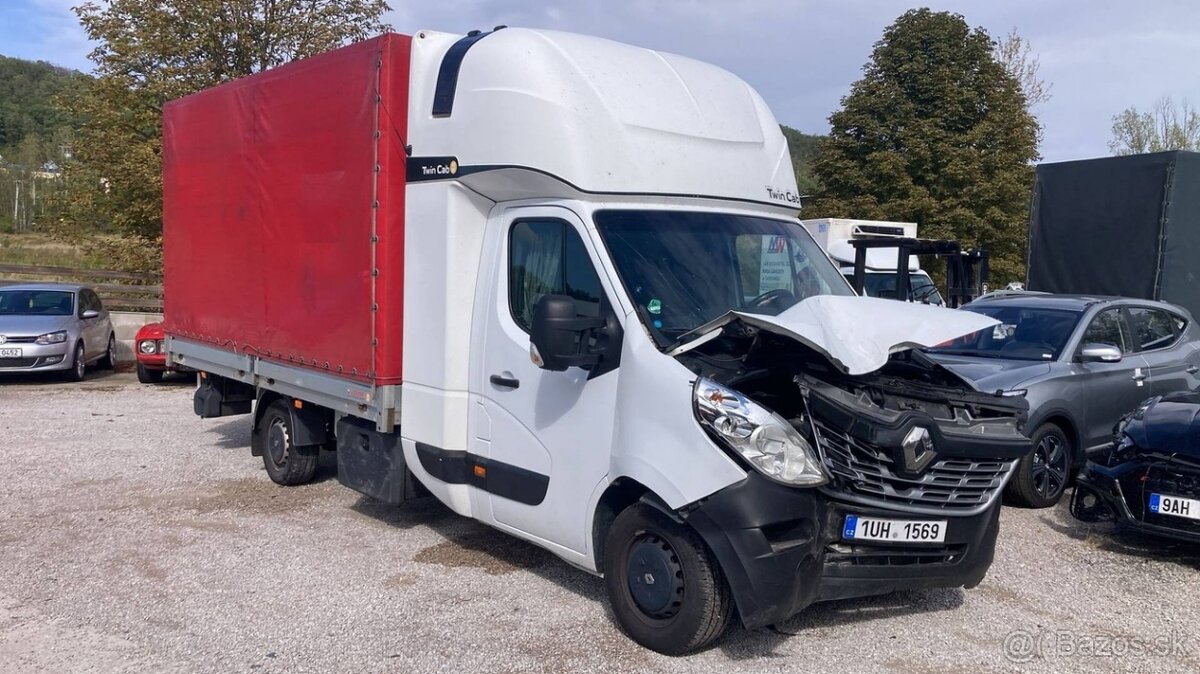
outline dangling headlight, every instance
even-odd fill
[[[771,478],[788,484],[800,486],[815,486],[825,483],[828,479],[811,444],[783,419],[740,393],[700,376],[694,387],[694,405],[698,419],[732,450],[738,453],[760,472]]]

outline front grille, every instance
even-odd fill
[[[24,357],[20,358],[0,358],[0,368],[26,368],[33,367],[38,360],[38,358],[30,357]]]
[[[825,563],[830,564],[843,564],[857,566],[917,566],[953,564],[958,562],[966,552],[967,545],[958,544],[930,547],[897,547],[832,544],[826,547]]]
[[[833,476],[833,488],[866,501],[889,505],[898,504],[923,509],[979,510],[990,504],[1015,465],[1015,460],[979,460],[967,458],[944,458],[936,460],[917,477],[899,475],[892,455],[881,448],[859,440],[817,419],[820,444],[826,466]]]
[[[4,342],[10,344],[29,343],[34,343],[38,337],[34,336],[8,336]]]

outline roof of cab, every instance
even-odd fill
[[[510,28],[468,37],[420,30],[413,38],[409,115],[409,139],[414,157],[456,157],[458,178],[494,199],[521,198],[536,173],[559,180],[580,193],[698,196],[763,203],[798,212],[800,203],[788,147],[776,120],[760,96],[743,80],[719,67],[684,57],[593,37],[556,31]],[[525,169],[525,180],[511,180],[513,170]],[[447,63],[456,77],[441,77]],[[508,169],[509,177],[494,175]]]

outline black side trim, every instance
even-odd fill
[[[495,495],[521,503],[535,506],[542,503],[548,490],[549,477],[517,466],[480,457],[464,451],[448,450],[417,442],[416,449],[422,468],[436,479],[449,484],[469,484]]]
[[[443,117],[450,116],[452,112],[459,74],[463,60],[468,50],[477,42],[496,31],[484,32],[473,31],[466,36],[460,39],[448,49],[440,66],[435,91],[432,112],[433,117]]]

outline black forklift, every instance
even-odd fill
[[[986,249],[980,248],[964,251],[958,242],[949,240],[922,239],[887,236],[868,236],[851,239],[849,243],[855,248],[855,258],[854,271],[851,283],[857,293],[863,294],[867,270],[867,250],[877,248],[895,248],[897,252],[895,299],[910,298],[910,260],[912,256],[932,256],[946,260],[946,307],[957,308],[975,299],[986,292],[988,273],[988,254]],[[921,298],[911,298],[917,302]]]

